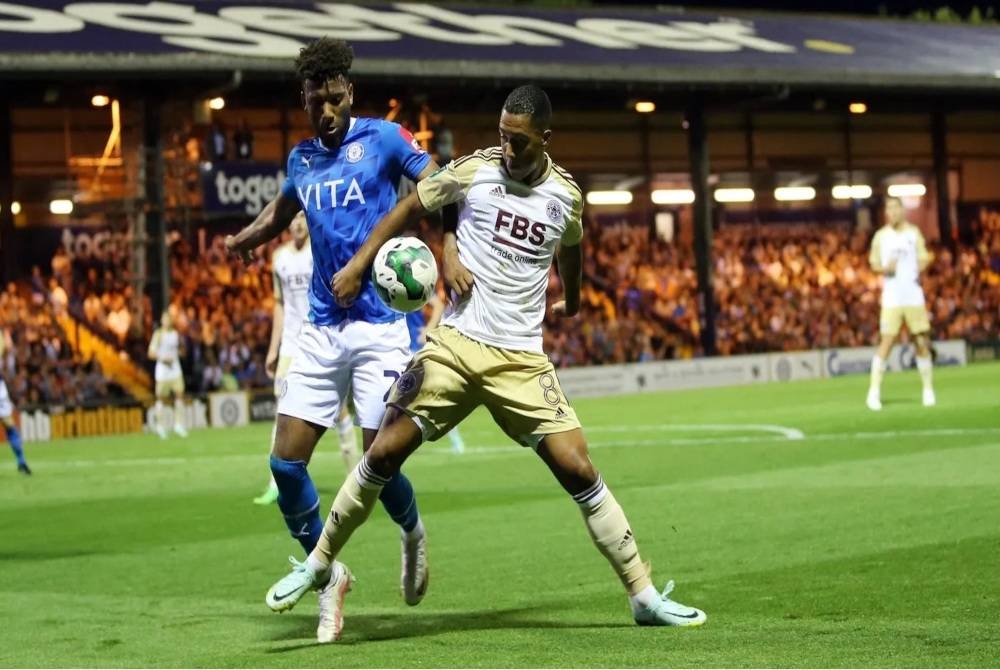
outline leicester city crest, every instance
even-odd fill
[[[364,157],[365,153],[364,145],[360,142],[354,142],[346,147],[346,158],[349,163],[357,163]]]
[[[546,213],[548,217],[553,223],[557,223],[562,218],[563,214],[562,206],[558,201],[553,199],[548,201],[546,205]]]

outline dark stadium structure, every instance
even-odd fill
[[[598,221],[614,217],[638,221],[654,234],[663,214],[696,249],[701,348],[708,355],[716,351],[710,250],[714,225],[722,221],[747,224],[789,219],[870,221],[874,201],[888,185],[918,182],[927,194],[919,216],[945,245],[965,233],[958,211],[964,205],[1000,201],[1000,133],[994,119],[1000,99],[1000,42],[996,28],[864,18],[599,7],[556,9],[419,4],[207,1],[79,3],[33,1],[6,3],[0,11],[0,235],[4,280],[12,281],[49,257],[68,225],[128,233],[135,293],[149,292],[155,312],[168,302],[167,234],[210,224],[219,230],[246,222],[275,189],[287,150],[307,133],[289,63],[301,45],[323,34],[348,39],[356,50],[357,110],[408,121],[428,149],[443,158],[495,142],[495,113],[510,86],[530,80],[547,87],[557,111],[553,152],[587,190],[629,191],[628,201],[590,207]],[[805,211],[769,195],[782,185],[813,189]],[[758,196],[749,202],[712,202],[714,188],[752,188]],[[186,155],[186,140],[219,138],[219,155]],[[868,193],[836,198],[832,188],[871,183]],[[234,131],[242,128],[248,141],[237,156]],[[687,195],[653,197],[654,191],[693,192]]]

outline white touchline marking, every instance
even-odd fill
[[[849,439],[892,439],[902,437],[926,437],[1000,434],[1000,427],[985,427],[981,428],[957,428],[821,433],[792,437],[780,433],[781,437],[774,435],[750,435],[695,438],[676,438],[597,440],[588,441],[591,448],[610,448],[644,446],[689,446],[731,444],[747,444],[792,441],[833,441]],[[39,461],[45,469],[53,470],[80,467],[129,467],[151,465],[169,466],[176,465],[195,467],[214,462],[223,463],[239,462],[258,463],[263,457],[256,454],[231,454],[208,457],[172,457],[124,459],[55,461]],[[464,454],[456,455],[447,448],[425,447],[417,451],[418,455],[439,458],[441,463],[471,457],[531,451],[524,447],[510,443],[502,445],[486,445],[469,447]],[[340,460],[340,452],[327,450],[314,453],[313,460]],[[661,426],[632,426],[638,432],[648,432]],[[626,432],[613,429],[603,432]]]
[[[765,424],[661,424],[657,425],[617,426],[587,427],[584,432],[591,433],[616,432],[644,432],[661,431],[668,432],[673,430],[715,432],[766,432],[777,433],[790,440],[800,440],[805,438],[803,431],[795,428],[777,425]]]

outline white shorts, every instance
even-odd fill
[[[12,402],[9,395],[8,389],[4,380],[0,379],[0,418],[8,418],[12,416],[14,410]]]
[[[278,413],[308,421],[328,428],[336,426],[341,404],[351,390],[357,421],[362,428],[377,429],[381,423],[389,390],[410,360],[410,337],[404,318],[391,323],[374,324],[362,321],[346,321],[335,326],[319,326],[304,322],[297,341],[298,348],[278,396]]]

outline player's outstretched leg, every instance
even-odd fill
[[[278,416],[275,444],[270,460],[271,471],[279,491],[278,504],[291,535],[298,541],[307,553],[312,551],[319,539],[323,526],[319,509],[319,496],[307,469],[307,463],[315,446],[325,429],[318,425],[285,415]]]
[[[3,421],[9,444],[15,456],[18,471],[26,475],[31,475],[32,472],[26,461],[23,449],[23,444],[21,436],[18,429],[11,419]]]
[[[595,545],[608,561],[626,589],[634,619],[640,625],[694,626],[703,624],[707,617],[703,611],[677,603],[668,597],[673,588],[673,581],[669,582],[661,594],[652,585],[648,565],[641,560],[635,538],[622,509],[591,463],[582,430],[575,429],[546,436],[538,446],[538,452],[565,490],[570,493],[580,509],[589,533]]]
[[[408,478],[398,470],[388,478],[380,492],[379,499],[387,513],[400,526],[401,540],[401,569],[400,588],[405,602],[412,606],[419,604],[427,590],[429,574],[427,558],[427,546],[425,529],[420,517],[412,485]],[[371,444],[375,439],[375,431],[364,429],[365,444]],[[395,420],[399,412],[389,409],[387,413],[387,424]],[[419,433],[411,419],[407,418],[405,420]],[[365,465],[363,458],[359,465]]]

